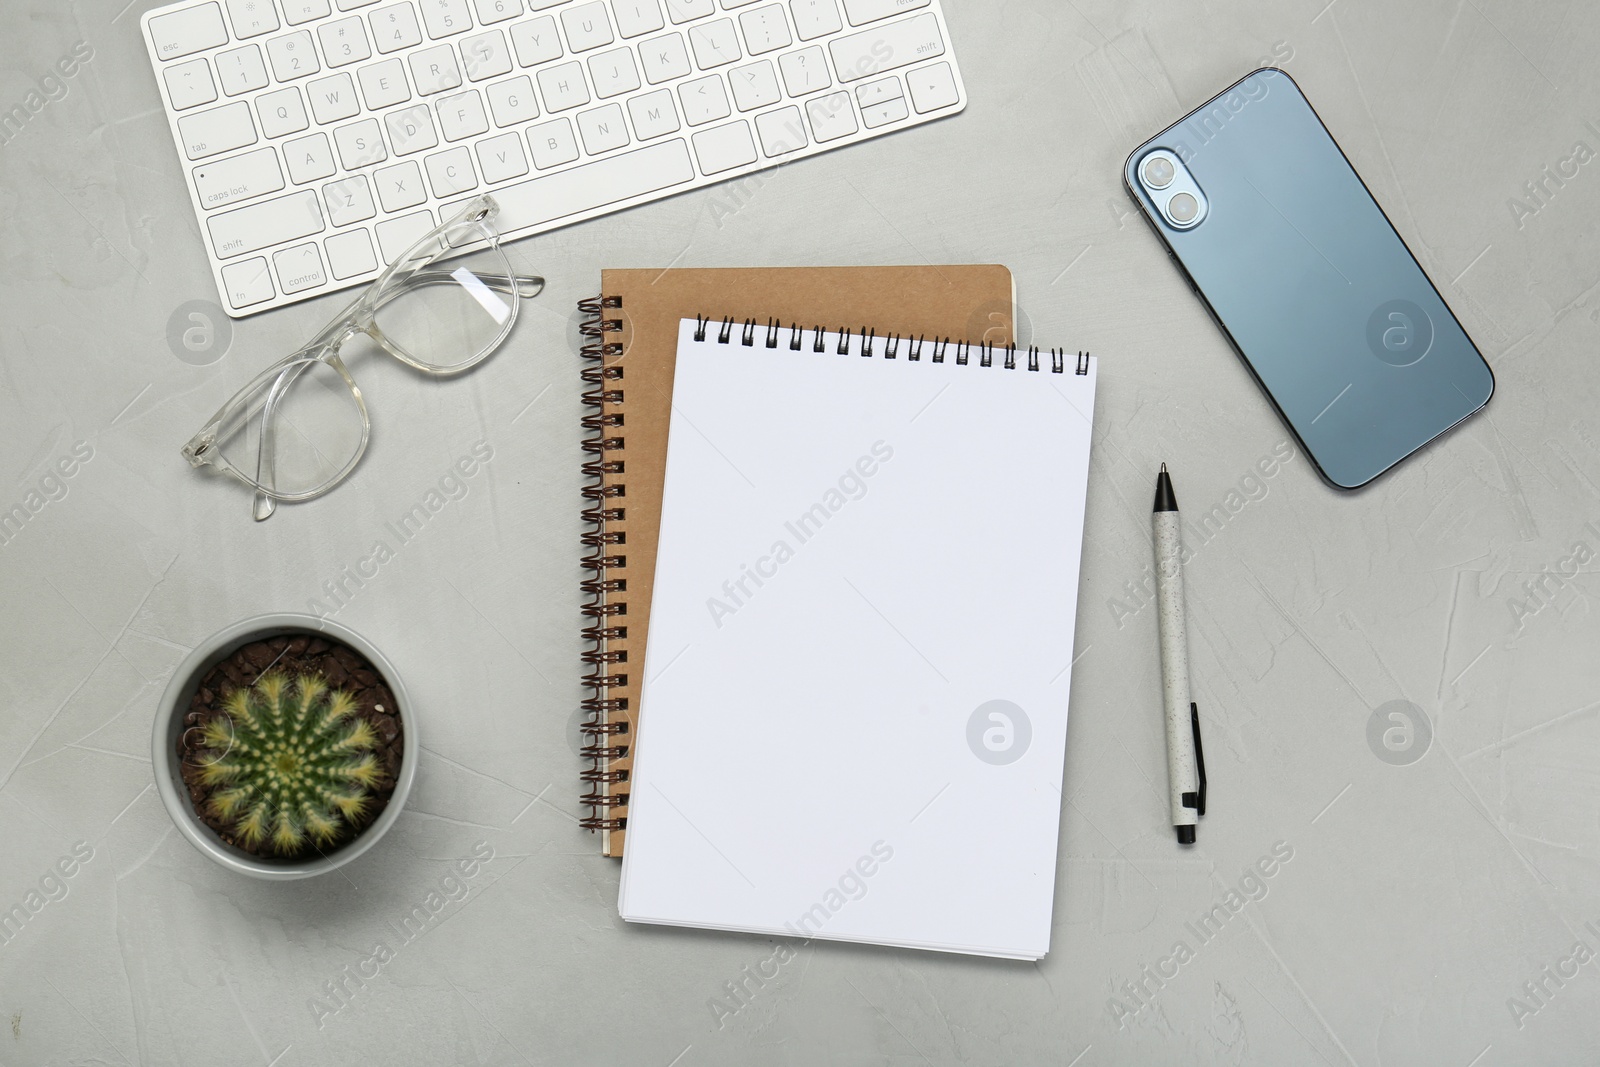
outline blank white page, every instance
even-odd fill
[[[719,343],[716,323],[698,343],[693,319],[681,323],[647,661],[627,668],[645,672],[619,906],[624,920],[881,943],[1030,959],[1046,954],[1049,942],[1095,377],[1069,355],[1060,374],[1044,353],[1039,370],[1004,368],[1005,352],[958,365],[955,345],[936,363],[933,344],[899,343],[893,360],[880,337],[867,357],[857,334],[843,356],[832,333],[817,354],[809,328],[794,352],[788,327],[768,349],[766,328]]]

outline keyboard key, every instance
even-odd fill
[[[318,35],[327,64],[331,69],[368,59],[371,55],[371,49],[368,43],[362,20],[358,15],[326,24],[318,27]]]
[[[385,211],[391,213],[423,203],[427,196],[419,166],[415,161],[408,161],[397,165],[377,170],[373,175],[377,186],[379,199]]]
[[[899,76],[891,75],[885,78],[859,84],[855,90],[858,103],[863,109],[876,104],[903,97]]]
[[[770,61],[763,60],[733,69],[728,73],[735,103],[739,110],[746,111],[776,103],[782,98],[776,74]]]
[[[753,56],[786,47],[792,43],[786,18],[780,5],[773,4],[741,13],[738,19],[745,38],[747,53]]]
[[[915,109],[920,113],[925,113],[955,104],[960,100],[950,63],[942,62],[920,68],[907,74],[906,79]]]
[[[441,98],[436,102],[440,129],[446,141],[454,141],[487,132],[489,123],[480,94],[475,89],[468,92]]]
[[[604,99],[640,88],[639,76],[633,60],[632,48],[623,47],[589,56],[588,63],[596,94],[599,98]]]
[[[273,260],[283,293],[288,295],[326,284],[327,279],[322,266],[321,258],[316,242],[307,242],[274,253]]]
[[[835,0],[790,0],[790,8],[798,37],[803,41],[838,32],[843,28]]]
[[[928,6],[930,0],[843,0],[847,16],[852,26],[859,26],[904,12]]]
[[[606,5],[597,1],[561,11],[561,21],[566,34],[569,49],[575,53],[584,51],[610,44],[614,39]]]
[[[398,157],[436,147],[439,141],[430,110],[425,104],[390,112],[385,117],[385,123],[388,128],[391,142]]]
[[[453,48],[446,44],[428,48],[409,54],[407,58],[419,95],[424,97],[458,87],[463,84]]]
[[[713,0],[665,0],[669,17],[674,24],[679,24],[713,14],[715,10]]]
[[[618,31],[623,38],[629,38],[662,29],[664,24],[658,0],[613,0],[613,11],[616,19]]]
[[[324,243],[329,269],[335,279],[341,280],[374,271],[378,265],[369,232],[364,228],[357,228],[328,237]]]
[[[579,113],[577,117],[577,125],[586,150],[591,156],[622,147],[629,143],[627,128],[621,105],[613,103],[599,108]]]
[[[273,287],[266,259],[262,256],[223,266],[221,270],[223,288],[231,307],[239,309],[272,299],[276,294]]]
[[[760,115],[756,119],[757,132],[760,139],[763,153],[769,157],[784,157],[807,146],[809,142],[806,135],[804,123],[798,107],[790,106]]]
[[[336,6],[342,12],[356,9],[373,4],[377,0],[336,0]]]
[[[548,9],[569,2],[569,0],[528,0],[529,10],[538,11]]]
[[[892,75],[886,78],[860,84],[856,90],[857,101],[860,106],[863,125],[870,129],[890,124],[908,118],[909,112],[899,77]]]
[[[376,229],[381,254],[386,264],[393,262],[406,252],[419,240],[435,227],[432,210],[423,210],[412,214],[378,223]]]
[[[271,139],[306,129],[310,125],[299,88],[291,86],[256,97],[256,106],[263,134]]]
[[[587,212],[692,181],[696,177],[685,141],[674,138],[645,147],[500,188],[493,193],[502,210],[496,224],[504,232],[510,232]]]
[[[529,168],[520,133],[512,131],[480,141],[474,146],[485,184],[493,184],[528,173]]]
[[[526,132],[535,168],[542,170],[575,160],[580,157],[576,139],[569,120],[563,118],[531,127]]]
[[[327,0],[282,0],[286,21],[291,25],[298,25],[314,19],[327,17],[331,12]]]
[[[514,18],[523,12],[521,0],[474,0],[474,5],[480,25],[489,25]]]
[[[195,168],[193,173],[196,190],[203,207],[208,210],[282,189],[285,183],[275,150],[269,146]]]
[[[907,19],[831,40],[829,46],[839,81],[845,83],[907,65],[914,62],[943,54],[945,50],[936,17],[930,12]]]
[[[364,175],[358,175],[345,179],[329,183],[322,187],[323,199],[328,211],[328,217],[334,226],[343,226],[370,218],[377,214],[368,180]]]
[[[422,37],[414,8],[408,1],[376,9],[367,15],[377,50],[385,54],[421,43]]]
[[[743,119],[728,124],[699,132],[691,135],[702,174],[710,175],[755,162],[757,158],[756,150],[748,123]]]
[[[806,107],[814,138],[820,144],[856,133],[858,128],[849,92],[836,92],[807,102]]]
[[[731,113],[722,79],[719,74],[681,83],[678,88],[685,120],[691,127],[726,117]]]
[[[378,110],[410,99],[409,85],[401,58],[396,57],[362,67],[357,72],[366,106],[370,110]]]
[[[215,57],[217,76],[226,95],[233,96],[265,87],[269,80],[258,45],[251,44],[246,46],[219,53]]]
[[[832,83],[825,55],[820,46],[812,46],[782,55],[779,60],[786,90],[790,96],[797,97],[805,96],[829,87]]]
[[[361,106],[357,98],[354,82],[349,73],[342,73],[308,82],[306,88],[314,117],[319,124],[327,124],[354,116],[360,112]]]
[[[242,100],[219,107],[183,116],[177,122],[186,153],[190,159],[197,160],[254,143],[257,139],[256,130],[250,116],[250,106]]]
[[[572,108],[588,103],[590,99],[581,64],[575,60],[539,71],[537,77],[546,112],[555,112]]]
[[[372,163],[384,161],[388,156],[378,121],[372,117],[336,129],[332,132],[341,162],[345,170],[354,170]]]
[[[554,17],[545,16],[511,26],[511,37],[519,65],[526,67],[560,58],[563,52]]]
[[[687,76],[692,69],[682,35],[677,32],[641,43],[638,47],[647,82],[651,84],[659,84],[665,81]]]
[[[320,132],[287,142],[283,146],[284,159],[292,182],[300,184],[332,176],[336,171],[333,153],[326,135]]]
[[[759,2],[759,0],[721,0],[721,5],[724,10],[728,10],[743,7],[753,3]]]
[[[211,75],[209,62],[203,57],[166,67],[162,72],[172,107],[177,111],[215,101],[218,94]]]
[[[422,13],[429,37],[436,40],[459,33],[471,28],[473,24],[468,12],[466,0],[417,0],[422,6]]]
[[[465,70],[468,80],[475,82],[508,73],[512,70],[512,59],[502,32],[497,29],[463,39],[459,45]]]
[[[275,8],[270,0],[227,0],[228,13],[234,29],[234,38],[245,39],[269,32],[276,31],[280,26]]]
[[[221,213],[207,219],[208,230],[218,258],[228,258],[321,232],[325,226],[315,192],[305,190],[271,200]]]
[[[694,26],[689,31],[689,38],[697,66],[703,70],[730,63],[742,58],[737,41],[737,36],[732,19],[721,19],[713,22]]]
[[[303,77],[320,71],[320,66],[310,32],[303,30],[267,41],[267,51],[275,79],[281,82]]]
[[[163,61],[177,58],[228,43],[228,35],[219,5],[214,2],[191,8],[153,17],[149,20],[148,29],[158,57]]]
[[[496,124],[503,127],[530,120],[539,114],[531,79],[525,75],[486,86],[490,109]]]
[[[681,126],[670,89],[663,89],[630,98],[628,107],[636,135],[640,140],[647,140],[677,131]]]
[[[478,181],[467,146],[463,146],[424,157],[430,185],[435,197],[443,198],[476,188]]]

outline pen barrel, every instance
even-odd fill
[[[1191,702],[1182,560],[1182,542],[1179,512],[1159,511],[1153,514],[1158,611],[1172,824],[1176,826],[1195,825],[1196,810],[1182,805],[1183,794],[1199,791],[1190,714]]]

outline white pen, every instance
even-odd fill
[[[1162,678],[1166,728],[1171,819],[1180,844],[1195,843],[1197,818],[1206,812],[1206,783],[1197,707],[1191,700],[1183,577],[1183,551],[1178,507],[1166,466],[1163,462],[1158,476],[1153,514]]]

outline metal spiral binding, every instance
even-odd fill
[[[764,330],[764,348],[778,349],[783,323],[771,317],[763,328],[753,318],[740,322],[729,316],[716,322],[718,329],[716,344],[734,344],[734,333],[737,328],[741,347],[756,347],[757,330]],[[976,352],[980,367],[993,367],[996,346],[989,342],[973,343],[935,337],[931,341],[931,362],[942,364],[953,345],[955,365],[968,366],[972,355]],[[925,335],[888,334],[883,339],[883,358],[890,361],[898,358],[902,341],[906,346],[906,361],[920,362],[924,348],[930,341]],[[837,329],[836,355],[848,355],[853,339],[860,338],[860,355],[866,359],[875,356],[879,340],[875,329],[863,327],[853,333],[847,326]],[[584,420],[585,427],[598,431],[613,425],[621,425],[621,415],[613,416],[592,416]],[[1066,350],[1049,348],[1050,373],[1066,374]],[[826,354],[825,331],[821,324],[810,328],[812,335],[811,351],[816,354]],[[791,322],[787,349],[800,352],[806,328]],[[1018,348],[1014,342],[1003,347],[1003,369],[1018,370]],[[1040,373],[1042,349],[1029,345],[1026,355],[1026,370]],[[707,341],[707,329],[714,321],[703,316],[696,316],[697,327],[693,336],[697,342]],[[1082,376],[1088,373],[1090,353],[1079,351],[1073,373]],[[584,513],[586,518],[603,515],[603,511],[590,510]]]
[[[580,728],[586,741],[579,754],[591,763],[579,776],[592,789],[579,799],[591,812],[579,825],[591,831],[625,829],[626,817],[601,814],[626,804],[630,793],[609,788],[627,781],[628,771],[608,769],[608,762],[628,754],[629,721],[609,718],[612,713],[628,711],[627,699],[609,696],[610,689],[627,683],[627,674],[614,668],[627,662],[627,651],[607,648],[610,641],[627,637],[627,626],[617,620],[626,616],[626,578],[607,578],[607,571],[626,566],[626,555],[617,549],[625,544],[625,532],[608,529],[608,524],[625,519],[626,484],[607,481],[608,477],[625,473],[625,461],[619,457],[626,439],[615,432],[624,427],[624,414],[605,409],[622,403],[624,370],[620,365],[606,366],[607,358],[621,355],[622,345],[604,343],[604,333],[621,331],[621,321],[604,317],[606,311],[621,308],[619,296],[580,300],[582,346],[579,353],[588,363],[580,373],[588,388],[581,399],[592,412],[582,417],[585,484],[582,493],[587,505],[581,515],[589,527],[581,542],[589,551],[580,562],[591,575],[579,584],[585,599],[580,611],[590,621],[580,633],[591,646],[582,653],[582,662],[593,669],[581,679],[591,692],[580,704],[586,717]]]

